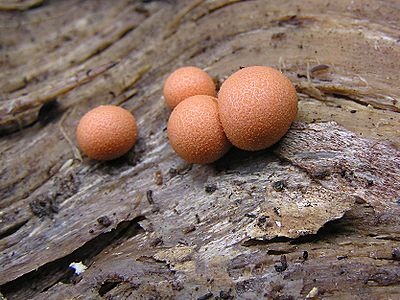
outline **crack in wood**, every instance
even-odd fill
[[[144,220],[144,217],[138,217],[130,221],[124,221],[118,224],[117,227],[109,232],[101,234],[86,243],[71,253],[66,256],[46,264],[40,267],[35,271],[26,274],[14,280],[0,286],[1,291],[5,297],[16,298],[20,297],[20,293],[23,293],[24,298],[39,292],[44,292],[59,282],[70,283],[77,278],[71,270],[69,266],[72,262],[78,262],[82,261],[85,265],[89,266],[95,259],[97,255],[114,246],[122,243],[133,236],[144,233],[143,227],[142,229],[138,222]],[[8,276],[3,273],[2,276]]]
[[[398,106],[396,85],[398,44],[395,23],[399,18],[399,11],[392,0],[382,6],[380,1],[315,1],[294,5],[293,1],[274,2],[225,0],[219,1],[134,1],[117,1],[53,1],[35,10],[8,17],[7,13],[0,13],[0,19],[9,34],[0,36],[3,53],[0,80],[4,89],[2,118],[14,118],[13,128],[19,128],[35,119],[57,87],[70,83],[79,85],[58,97],[61,109],[73,106],[77,109],[64,123],[65,132],[72,133],[80,115],[95,105],[107,103],[122,104],[135,114],[141,127],[141,142],[125,157],[113,162],[97,164],[84,159],[78,166],[73,166],[80,182],[79,191],[66,192],[60,210],[49,218],[32,216],[27,203],[54,190],[50,177],[71,157],[57,127],[51,122],[44,127],[32,126],[20,132],[4,135],[0,141],[1,172],[1,193],[6,196],[0,215],[1,228],[9,228],[1,241],[2,290],[11,282],[15,289],[5,295],[11,298],[71,298],[74,294],[87,298],[128,298],[137,295],[158,299],[194,299],[203,297],[261,299],[296,299],[314,295],[347,299],[357,294],[366,299],[391,294],[395,298],[400,294],[396,284],[398,269],[399,204],[398,150],[388,143],[361,139],[359,134],[400,143],[397,133],[398,113],[391,108]],[[271,149],[257,153],[245,153],[234,149],[219,162],[206,166],[184,165],[168,146],[165,123],[169,114],[162,101],[162,81],[172,69],[186,64],[197,65],[221,80],[242,66],[257,64],[279,67],[294,82],[300,84],[299,120],[315,124],[295,123],[282,141]],[[147,217],[140,222],[146,232],[104,246],[103,250],[92,257],[87,247],[98,235],[139,214]],[[78,277],[65,264],[59,271],[56,263],[77,250],[85,250],[81,257],[89,268]],[[95,72],[86,59],[95,65],[116,61],[121,63],[92,80]],[[16,116],[8,116],[9,100],[22,98],[31,102],[15,108]],[[146,191],[153,191],[157,210],[146,200]],[[159,170],[165,180],[154,180],[154,172]],[[333,123],[322,123],[333,120],[358,134],[352,133]],[[285,255],[286,262],[279,264],[277,255]],[[16,291],[21,278],[27,279]],[[101,54],[95,52],[105,46]]]

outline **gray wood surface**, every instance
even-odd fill
[[[400,299],[400,132],[399,100],[400,56],[400,3],[396,1],[229,1],[15,1],[0,1],[0,252],[0,299],[193,299]],[[170,112],[162,99],[162,83],[170,72],[183,65],[197,65],[210,73],[218,84],[241,66],[268,65],[278,68],[294,82],[300,99],[297,120],[282,141],[270,149],[253,153],[232,149],[222,160],[210,165],[189,165],[175,155],[168,143],[165,128]],[[82,155],[76,146],[75,129],[80,117],[91,108],[104,103],[120,105],[135,114],[140,131],[138,143],[127,155],[113,162],[95,162]],[[80,261],[88,268],[77,276],[68,265]]]

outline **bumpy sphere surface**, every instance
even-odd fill
[[[164,97],[167,104],[170,108],[174,109],[180,102],[189,97],[196,95],[207,95],[215,97],[216,95],[216,88],[214,83],[211,77],[205,72],[197,67],[190,67],[183,67],[176,70],[166,79],[163,90]]]
[[[76,135],[78,143],[83,152],[89,157],[96,160],[111,160],[119,157],[126,153],[135,144],[137,137],[137,127],[136,122],[133,116],[129,111],[117,106],[108,105],[106,106],[100,106],[91,110],[83,116],[78,125]]]
[[[218,112],[217,99],[213,97],[202,95],[198,95],[186,99],[177,106],[173,111],[168,122],[168,136],[170,144],[177,154],[188,162],[203,164],[214,162],[223,156],[229,149],[231,145],[227,139],[220,123]]]
[[[244,150],[253,151],[264,149],[274,144],[281,139],[288,130],[297,113],[297,105],[298,101],[296,91],[290,80],[279,71],[273,68],[260,66],[254,66],[241,69],[233,74],[223,83],[219,92],[218,102],[220,118],[224,130],[231,143],[237,147]]]

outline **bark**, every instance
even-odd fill
[[[2,100],[0,104],[0,252],[0,298],[15,299],[212,299],[320,299],[395,299],[400,297],[400,167],[399,102],[400,54],[399,31],[400,7],[398,1],[310,1],[301,4],[295,1],[56,1],[10,1],[0,1],[0,79]],[[162,97],[162,83],[171,71],[182,65],[197,65],[210,73],[218,84],[243,65],[269,65],[278,68],[294,82],[300,99],[298,117],[285,137],[269,150],[251,153],[233,149],[221,160],[211,165],[191,165],[178,158],[168,143],[165,129],[169,114]],[[74,132],[80,117],[91,108],[106,103],[120,105],[135,114],[140,130],[138,143],[126,156],[112,162],[95,162],[82,155],[77,147]],[[78,276],[69,265],[80,261],[88,268]]]

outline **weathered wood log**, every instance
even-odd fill
[[[24,10],[0,12],[1,74],[0,139],[0,292],[8,299],[95,299],[99,298],[208,299],[301,299],[305,298],[360,299],[394,299],[400,296],[400,164],[399,103],[400,53],[399,32],[400,6],[398,1],[313,1],[301,5],[293,1],[75,1],[0,1],[0,9]],[[205,166],[187,164],[176,156],[168,144],[165,130],[169,112],[162,99],[162,83],[169,72],[182,65],[196,65],[207,70],[219,84],[231,73],[244,65],[274,65],[294,81],[300,99],[298,118],[282,141],[270,149],[253,153],[233,149],[218,162]],[[80,155],[74,133],[79,118],[90,108],[105,103],[121,105],[135,114],[140,130],[139,142],[127,155],[113,162],[94,162]],[[89,268],[78,276],[69,266],[72,262],[81,262]]]

